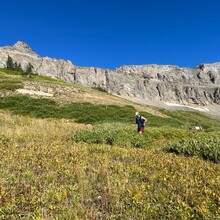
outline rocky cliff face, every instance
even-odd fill
[[[123,66],[113,71],[105,69],[90,67],[79,67],[74,65],[69,61],[54,59],[47,57],[42,58],[38,54],[34,53],[28,45],[22,42],[17,42],[14,46],[0,47],[0,68],[5,68],[8,55],[12,57],[13,60],[21,64],[22,68],[25,69],[29,62],[33,65],[35,73],[61,79],[86,86],[93,87],[99,87],[104,89],[113,94],[134,100],[173,102],[183,104],[190,104],[190,103],[203,105],[212,104],[220,104],[220,63],[208,64],[203,64],[193,69],[187,68],[180,68],[176,66],[162,65]]]
[[[125,66],[117,69],[116,72],[132,77],[133,75],[137,82],[135,84],[137,89],[133,91],[133,96],[140,96],[144,99],[149,99],[159,101],[173,102],[185,104],[191,103],[198,104],[211,104],[215,103],[220,104],[220,62],[215,64],[201,65],[193,69],[187,68],[181,68],[174,66],[145,65],[141,66]]]

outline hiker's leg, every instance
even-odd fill
[[[144,128],[139,128],[139,134],[142,134],[144,130]]]

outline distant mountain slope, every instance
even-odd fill
[[[172,103],[177,103],[187,105],[191,104],[206,105],[215,105],[219,106],[220,102],[220,63],[208,64],[203,64],[192,69],[188,68],[180,68],[176,66],[162,65],[123,66],[113,71],[106,69],[91,67],[79,67],[70,63],[72,62],[59,59],[54,59],[47,57],[42,58],[38,54],[34,53],[30,47],[25,43],[19,41],[13,46],[0,47],[0,68],[5,68],[8,55],[12,57],[13,60],[21,64],[22,68],[26,68],[29,62],[34,66],[34,72],[38,73],[38,74],[62,79],[66,81],[91,87],[101,88],[112,94],[137,102],[149,104],[166,106],[165,102]]]
[[[98,105],[103,105],[108,106],[112,105],[120,107],[131,106],[135,109],[134,110],[131,115],[134,116],[135,111],[147,112],[153,115],[159,116],[163,118],[167,116],[159,111],[155,108],[150,107],[141,105],[135,103],[112,95],[99,89],[96,89],[70,83],[60,80],[38,75],[34,75],[30,78],[27,76],[21,74],[20,72],[3,69],[0,69],[0,97],[7,98],[21,96],[29,96],[35,98],[46,98],[56,102],[57,105],[62,106],[70,104],[75,103]]]

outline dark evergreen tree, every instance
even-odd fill
[[[10,70],[16,70],[14,71],[24,72],[22,68],[20,63],[16,62],[18,61],[13,62],[13,60],[9,55],[8,58],[6,62],[6,68]],[[31,66],[28,66],[28,71],[32,70],[33,66],[31,69]]]
[[[14,70],[16,70],[17,72],[18,68],[18,63],[16,61],[14,64]]]
[[[23,70],[20,63],[19,62],[17,69],[17,71],[22,72],[23,72]]]
[[[11,57],[9,55],[6,63],[6,68],[10,70],[14,70],[15,68],[15,66]]]
[[[32,73],[33,67],[34,66],[30,63],[28,63],[25,73],[26,73],[30,78],[33,72]]]

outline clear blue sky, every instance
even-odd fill
[[[71,60],[75,65],[84,66],[93,66],[113,69],[122,65],[157,64],[168,64],[182,66],[193,67],[203,63],[211,63],[220,61],[220,0],[214,0],[114,0],[64,0],[60,1],[56,0],[11,0],[1,2],[0,23],[0,46],[12,45],[19,40],[28,43],[31,48],[40,55]]]

